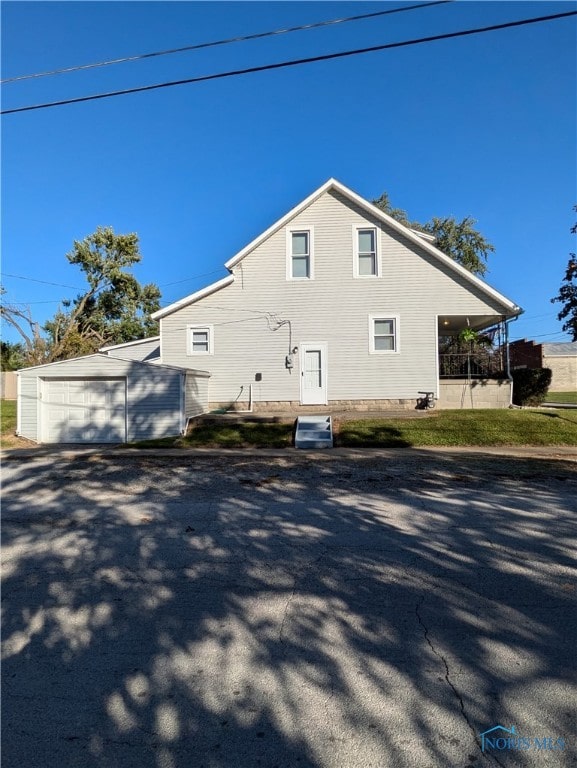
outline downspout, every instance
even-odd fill
[[[188,423],[188,419],[186,417],[186,372],[182,372],[180,375],[180,431],[181,435],[185,436],[187,432]]]
[[[252,413],[253,411],[253,387],[252,382],[249,386],[249,412]]]
[[[510,382],[510,399],[509,408],[514,408],[513,397],[513,379],[511,374],[510,363],[509,336],[509,323],[519,320],[520,314],[509,320],[504,320],[505,334],[506,367],[506,373],[507,377]]]
[[[190,416],[186,418],[186,420],[185,425],[183,430],[181,430],[181,434],[184,438],[187,435],[190,422],[195,418],[197,417],[193,416]]]

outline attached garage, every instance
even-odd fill
[[[24,369],[18,372],[18,435],[42,443],[121,443],[180,434],[185,428],[187,419],[205,411],[208,404],[208,372],[113,357],[99,353],[90,356]]]

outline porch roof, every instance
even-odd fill
[[[505,318],[501,315],[492,315],[488,314],[480,315],[456,315],[449,314],[438,316],[438,329],[439,335],[449,336],[457,334],[464,329],[469,328],[476,331],[480,331],[496,325],[502,321],[509,318]]]

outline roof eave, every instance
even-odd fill
[[[340,184],[332,177],[305,199],[275,222],[266,230],[225,263],[226,269],[231,269],[251,251],[277,231],[289,221],[310,205],[333,186]]]
[[[332,179],[334,187],[395,230],[402,234],[415,244],[424,249],[444,264],[458,273],[467,280],[475,285],[481,290],[495,299],[514,316],[522,312],[521,308],[509,299],[465,268],[460,265],[422,237],[416,232],[405,226],[388,215],[353,191],[349,189],[336,180]]]
[[[423,249],[502,305],[508,315],[513,317],[521,313],[522,309],[509,299],[435,247],[427,237],[405,226],[353,191],[334,178],[330,179],[274,223],[223,265],[230,271],[248,254],[321,196],[330,190],[336,190],[416,245]],[[231,274],[221,280],[162,309],[151,315],[154,320],[160,319],[234,282],[234,275]]]
[[[143,343],[148,342],[160,341],[160,335],[152,337],[149,337],[119,344],[113,345],[109,345],[99,348],[98,352],[103,352],[116,349],[143,344]]]
[[[158,320],[215,292],[234,282],[234,275],[230,274],[220,280],[170,305],[157,311],[150,316],[154,320]]]

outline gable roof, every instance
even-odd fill
[[[135,346],[143,344],[147,342],[160,342],[160,336],[153,336],[124,343],[109,345],[101,347],[98,351],[101,352],[113,350]]]
[[[171,304],[164,308],[157,311],[150,316],[155,320],[163,317],[206,296],[207,296],[234,282],[234,275],[230,274],[220,280],[202,289]]]
[[[431,241],[431,236],[426,233],[420,233],[400,223],[390,216],[335,179],[331,178],[309,196],[279,219],[224,264],[225,268],[231,271],[243,258],[327,192],[336,191],[365,210],[373,217],[381,221],[413,243],[417,245],[447,267],[474,285],[485,294],[496,300],[514,316],[521,312],[520,307],[436,248]],[[150,317],[159,319],[220,289],[234,281],[233,274],[156,312]]]
[[[160,368],[165,369],[183,372],[191,372],[196,373],[202,376],[211,377],[208,371],[186,368],[181,366],[166,364],[162,364],[125,358],[113,356],[113,357],[101,352],[97,352],[88,355],[36,365],[20,369],[16,373],[26,373],[31,370],[54,367],[62,367],[69,363],[81,360],[83,361],[96,358],[105,366],[111,367],[120,362],[125,362],[135,366],[144,366],[149,369],[152,367],[156,369]]]

